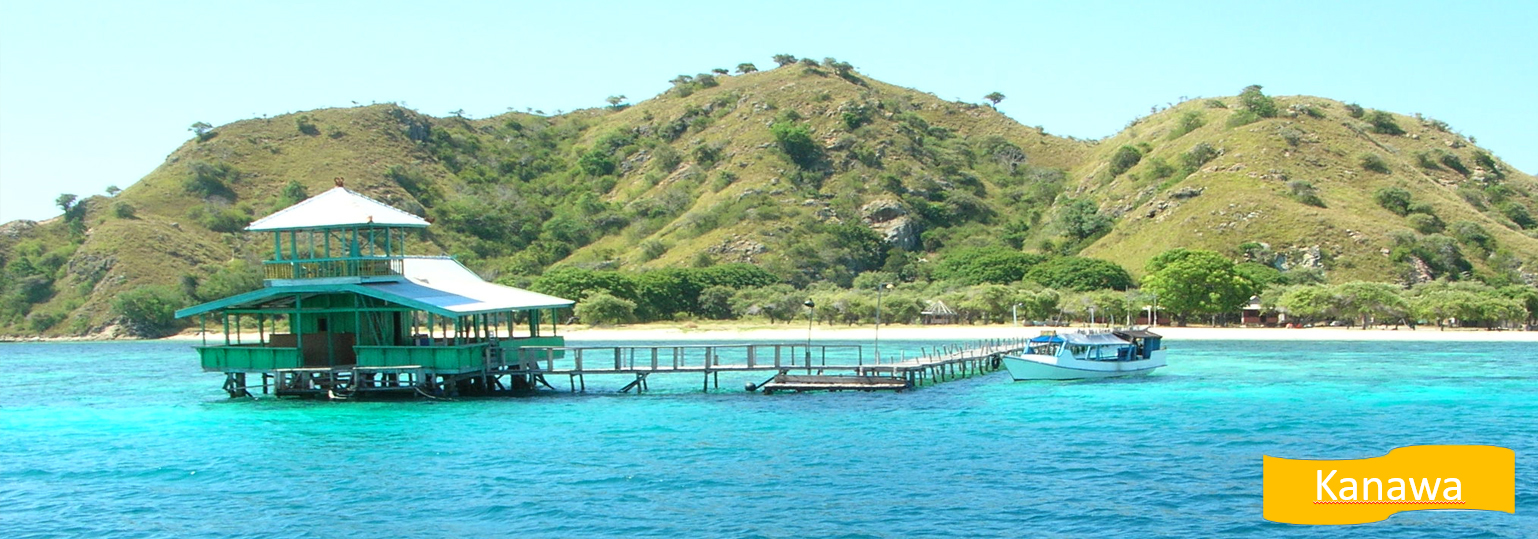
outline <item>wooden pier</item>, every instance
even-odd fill
[[[642,345],[638,346],[527,346],[511,349],[487,346],[482,369],[445,375],[425,366],[303,368],[281,369],[249,382],[244,373],[227,374],[224,389],[233,396],[253,395],[256,390],[272,395],[340,399],[377,396],[444,398],[465,395],[525,394],[543,388],[554,391],[559,384],[574,392],[587,391],[589,376],[618,376],[627,381],[617,391],[647,392],[650,376],[700,376],[702,391],[718,390],[720,373],[763,373],[767,378],[760,384],[747,383],[746,390],[768,393],[787,391],[905,390],[997,371],[1002,365],[1002,356],[1025,348],[1025,338],[923,347],[915,357],[905,354],[876,358],[860,345],[807,345],[803,343]]]
[[[1002,355],[1024,349],[1025,338],[927,346],[915,358],[903,353],[896,357],[867,357],[861,345],[749,344],[713,344],[650,346],[558,347],[523,347],[516,361],[505,370],[506,375],[527,377],[550,388],[549,379],[565,376],[572,391],[585,391],[587,375],[627,375],[635,377],[620,391],[646,391],[649,375],[690,373],[702,375],[702,390],[718,389],[720,372],[760,372],[772,374],[767,381],[746,388],[771,393],[777,391],[900,390],[992,372],[1002,367]]]

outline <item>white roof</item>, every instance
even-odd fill
[[[439,310],[462,314],[572,306],[574,301],[516,288],[486,282],[455,260],[448,258],[406,258],[402,265],[405,281],[362,284],[367,288],[392,296],[424,304]]]
[[[376,225],[400,227],[427,227],[428,222],[416,216],[342,187],[336,187],[255,221],[247,227],[247,231],[268,231],[372,224]]]

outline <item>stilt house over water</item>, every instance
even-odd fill
[[[263,288],[177,311],[177,318],[198,316],[204,325],[204,346],[197,347],[204,371],[226,373],[225,389],[233,396],[248,394],[248,374],[260,374],[261,390],[294,395],[346,396],[363,390],[454,394],[463,389],[492,390],[501,380],[487,376],[523,346],[564,346],[564,339],[556,335],[556,310],[573,306],[573,301],[487,282],[449,256],[406,256],[408,244],[429,222],[344,188],[338,179],[337,187],[251,223],[246,230],[272,235],[272,258],[264,263],[265,280]],[[208,343],[208,321],[223,326],[223,342]],[[240,334],[243,321],[248,332],[254,321],[256,337]]]

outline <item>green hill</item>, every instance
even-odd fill
[[[1318,268],[1328,280],[1408,281],[1436,276],[1522,278],[1538,269],[1538,242],[1532,230],[1534,179],[1502,163],[1438,122],[1365,110],[1355,115],[1345,104],[1308,96],[1256,101],[1255,96],[1187,102],[1136,121],[1121,133],[1098,142],[1063,139],[1020,124],[985,106],[954,102],[869,79],[838,62],[802,63],[761,72],[680,77],[670,91],[641,103],[553,115],[510,113],[486,119],[434,118],[394,105],[319,110],[221,125],[177,148],[159,168],[114,197],[89,196],[52,221],[0,224],[0,334],[84,335],[143,331],[120,326],[121,295],[148,286],[165,286],[197,299],[248,285],[267,243],[238,232],[247,222],[345,179],[348,187],[435,221],[417,252],[454,254],[489,278],[523,285],[554,264],[638,270],[752,261],[797,286],[826,281],[846,287],[861,272],[886,271],[907,279],[925,279],[948,253],[980,246],[1102,257],[1139,274],[1148,258],[1171,247],[1200,247],[1285,268]],[[1412,200],[1392,211],[1375,200],[1389,187],[1405,188]]]

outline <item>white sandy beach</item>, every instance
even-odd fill
[[[1271,341],[1377,341],[1400,340],[1429,341],[1499,341],[1538,342],[1538,331],[1491,331],[1468,329],[1452,329],[1440,331],[1433,327],[1411,330],[1402,326],[1399,330],[1328,328],[1245,328],[1161,327],[1151,328],[1171,340]],[[806,325],[745,326],[735,327],[719,325],[700,326],[647,324],[635,326],[562,329],[568,341],[661,340],[742,340],[798,342],[807,339]],[[883,325],[879,336],[884,340],[952,340],[956,341],[1035,336],[1045,330],[1072,331],[1084,328],[1019,327],[1007,325],[970,325],[936,326]],[[874,326],[815,326],[811,333],[813,340],[869,340],[875,337]]]

